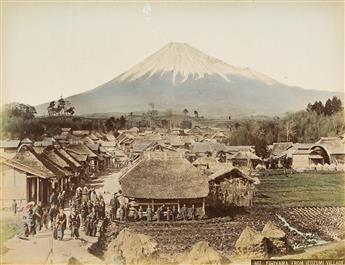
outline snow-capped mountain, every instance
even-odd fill
[[[170,43],[142,62],[138,64],[128,71],[115,78],[114,81],[121,82],[125,81],[128,82],[134,81],[142,77],[149,78],[157,74],[162,76],[169,73],[172,74],[172,83],[175,84],[177,75],[180,77],[179,83],[183,83],[190,77],[197,79],[203,78],[208,75],[218,75],[230,83],[229,75],[238,76],[255,80],[258,79],[270,85],[277,83],[273,79],[258,73],[252,71],[248,68],[243,69],[229,65],[196,49],[185,43]]]
[[[261,114],[270,115],[276,115],[288,111],[293,111],[304,109],[307,103],[317,100],[324,100],[334,95],[342,97],[339,93],[304,89],[285,85],[263,74],[254,71],[248,68],[240,68],[232,66],[218,59],[209,56],[185,43],[170,43],[134,67],[104,84],[94,89],[68,98],[76,108],[78,114],[102,113],[111,112],[122,112],[145,111],[149,108],[148,104],[153,102],[158,110],[172,110],[180,113],[184,108],[196,110],[206,116],[221,116],[228,115],[237,116]],[[37,106],[38,113],[42,114],[46,113],[46,104]]]

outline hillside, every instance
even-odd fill
[[[198,50],[184,43],[170,43],[129,70],[106,83],[92,90],[66,98],[76,107],[77,114],[144,111],[149,108],[148,103],[153,102],[159,111],[172,110],[180,113],[183,109],[196,110],[209,116],[225,116],[230,114],[234,117],[240,117],[252,115],[275,115],[290,111],[304,109],[307,103],[317,100],[324,100],[335,95],[342,98],[342,94],[334,92],[310,90],[285,85],[267,76],[254,71],[248,68],[240,68],[229,65]],[[38,113],[43,115],[46,111],[47,103],[37,106]]]

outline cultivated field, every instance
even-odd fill
[[[257,192],[254,202],[255,206],[276,207],[291,207],[314,206],[345,206],[345,173],[302,173],[265,176],[260,179],[261,183],[257,187]]]

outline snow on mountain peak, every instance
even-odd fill
[[[172,73],[172,83],[175,84],[177,75],[183,79],[178,82],[184,82],[190,77],[197,79],[203,78],[207,75],[217,75],[221,77],[226,81],[231,82],[231,76],[238,76],[246,78],[255,79],[271,85],[278,82],[262,74],[252,71],[248,68],[240,68],[229,65],[196,49],[185,43],[181,43],[171,42],[149,57],[129,70],[114,79],[115,82],[133,81],[145,76],[147,78],[157,74],[161,76],[167,73]]]

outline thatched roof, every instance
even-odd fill
[[[224,150],[221,150],[227,153],[235,153],[241,151],[247,151],[251,152],[254,151],[255,147],[253,146],[225,146]]]
[[[340,139],[342,138],[334,137],[323,137],[310,148],[321,147],[325,149],[329,155],[340,154],[345,154],[345,143]]]
[[[85,136],[89,135],[90,131],[89,133],[89,130],[75,130],[71,132],[73,133],[72,134],[76,136]]]
[[[132,151],[134,153],[141,153],[143,152],[148,148],[156,142],[149,140],[135,140],[133,144]]]
[[[212,181],[220,181],[221,179],[228,178],[240,178],[248,180],[250,182],[254,183],[258,181],[257,179],[249,177],[239,169],[234,167],[227,167],[229,168],[222,169],[217,171],[209,176],[208,177],[209,180]]]
[[[87,161],[88,156],[83,154],[78,154],[71,151],[69,151],[67,150],[68,153],[71,157],[79,162],[83,162]]]
[[[115,145],[115,141],[107,141],[99,140],[98,143],[102,145],[100,146],[107,147],[115,147],[116,143]]]
[[[231,160],[260,160],[260,158],[253,153],[248,151],[240,151],[236,153],[231,157]]]
[[[197,159],[192,163],[192,164],[196,166],[197,165],[206,165],[217,164],[219,163],[217,159],[213,157],[201,157]]]
[[[207,196],[209,191],[208,180],[203,174],[186,160],[180,157],[177,152],[169,151],[150,151],[145,153],[142,159],[121,177],[120,182],[123,193],[126,197],[156,199],[172,199],[195,198],[202,198]]]
[[[212,142],[194,142],[192,145],[192,153],[203,153],[210,152],[212,153],[224,150],[225,149],[225,145],[220,143]]]
[[[52,171],[45,166],[41,159],[39,159],[37,154],[35,154],[34,150],[27,146],[26,147],[21,149],[21,151],[17,153],[15,157],[10,160],[8,160],[11,166],[15,167],[20,170],[34,175],[37,176],[45,178],[54,177],[55,175]]]
[[[46,149],[43,151],[43,155],[52,162],[59,166],[59,167],[64,168],[69,168],[69,166],[66,161],[61,158],[58,154],[57,155],[53,149],[50,150]]]
[[[80,155],[86,155],[91,158],[93,158],[97,157],[97,155],[89,149],[86,145],[82,144],[79,144],[75,145],[69,145],[66,149],[66,150],[74,153]]]
[[[282,142],[280,143],[273,143],[271,153],[271,157],[276,158],[278,158],[285,155],[287,150],[293,146],[293,143],[291,142]]]
[[[54,151],[63,159],[72,167],[78,168],[81,167],[81,166],[77,160],[75,159],[70,155],[63,149],[58,149]]]
[[[94,134],[96,133],[92,133],[87,136],[94,141],[97,141],[99,138]]]
[[[0,143],[0,148],[5,148],[3,149],[8,148],[18,148],[19,144],[20,144],[20,140],[1,140]]]
[[[109,133],[105,134],[105,139],[108,141],[115,141],[116,139],[114,135]]]

